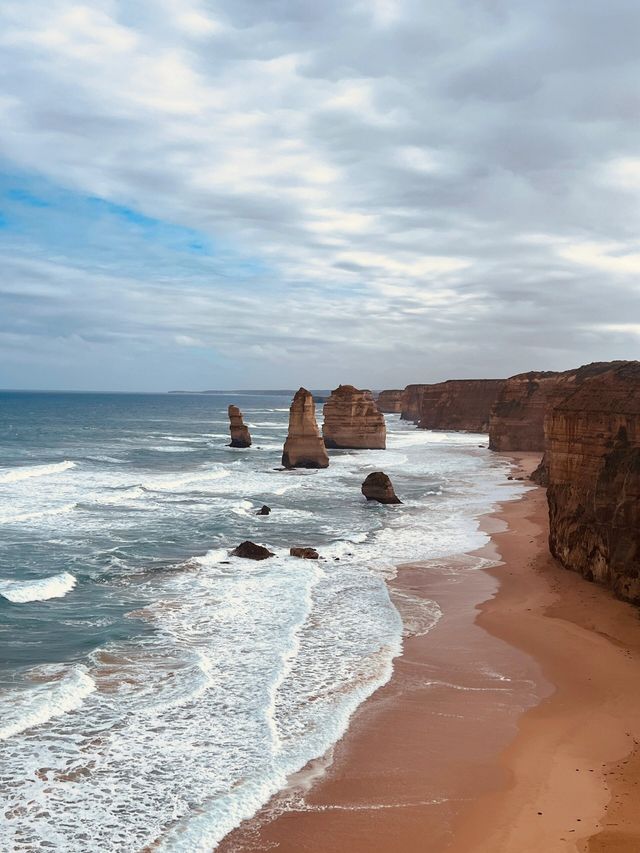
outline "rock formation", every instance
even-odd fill
[[[248,428],[244,423],[242,414],[239,408],[234,405],[229,405],[228,410],[230,425],[231,442],[228,446],[238,448],[246,448],[251,446],[251,437]]]
[[[545,453],[536,469],[530,474],[530,480],[540,486],[547,487],[548,485],[548,466],[547,455]]]
[[[230,555],[246,559],[258,560],[263,560],[275,555],[265,547],[247,540],[243,542],[232,551]]]
[[[532,372],[515,375],[507,379],[492,411],[489,430],[491,449],[499,452],[520,451],[543,451],[545,447],[544,420],[548,413],[571,394],[585,381],[615,367],[618,362],[591,363],[580,368],[562,372]]]
[[[270,514],[271,510],[269,506],[267,505],[263,505],[260,510],[255,514],[261,516],[266,516]]]
[[[300,388],[295,394],[290,409],[288,435],[284,445],[282,460],[283,466],[287,468],[326,468],[329,464],[329,458],[317,424],[315,412],[315,404],[311,393],[304,388]]]
[[[377,398],[376,403],[379,411],[383,413],[400,413],[402,410],[402,404],[404,391],[399,389],[397,390],[384,390],[380,392]]]
[[[422,399],[424,392],[430,385],[425,384],[412,384],[405,387],[401,401],[401,419],[411,421],[415,423],[419,421],[421,413]]]
[[[319,554],[316,549],[309,547],[291,547],[290,550],[290,556],[291,556],[303,559],[308,559],[319,560]]]
[[[451,380],[440,383],[424,386],[422,391],[419,427],[423,429],[448,430],[456,430],[476,432],[488,432],[490,415],[491,410],[504,385],[505,380],[495,379],[481,380]]]
[[[341,385],[332,392],[323,409],[324,421],[322,430],[325,446],[329,448],[385,449],[386,444],[386,427],[384,417],[377,407],[370,391],[357,389],[351,385]]]
[[[383,504],[401,504],[402,502],[396,495],[390,479],[384,472],[373,472],[367,476],[361,487],[362,493],[368,501],[376,501]]]
[[[554,556],[567,568],[577,571],[587,578],[609,585],[618,596],[640,604],[640,362],[617,363],[608,371],[587,379],[577,390],[554,408],[547,420],[548,497],[550,521],[550,548]]]

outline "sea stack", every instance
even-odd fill
[[[315,404],[312,394],[302,386],[295,394],[290,409],[288,435],[284,445],[282,463],[285,468],[326,468],[329,464],[329,458],[317,424],[315,412]]]
[[[377,407],[370,391],[358,389],[351,385],[341,385],[332,392],[323,409],[324,421],[322,430],[325,446],[329,448],[360,449],[386,449],[386,427],[384,417]]]
[[[251,446],[251,437],[248,428],[244,423],[242,414],[239,408],[234,405],[229,405],[228,410],[230,425],[231,442],[228,446],[236,448],[246,448]]]
[[[373,472],[367,476],[361,487],[362,494],[366,497],[367,501],[376,501],[383,504],[401,504],[402,502],[396,495],[390,479],[384,472]]]
[[[549,413],[546,423],[550,548],[553,555],[567,568],[608,586],[621,598],[640,604],[640,362],[617,363],[610,371],[591,377]]]
[[[402,389],[392,389],[381,391],[378,396],[376,402],[379,411],[383,413],[400,413],[402,409],[403,396],[404,392]]]

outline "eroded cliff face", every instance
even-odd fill
[[[379,411],[383,413],[400,413],[402,410],[402,402],[404,391],[401,389],[395,389],[393,390],[384,390],[379,393],[376,403]]]
[[[229,446],[237,448],[246,448],[251,446],[251,436],[248,428],[244,423],[242,413],[238,407],[234,405],[229,405],[228,409],[228,413],[230,424],[230,432],[231,440]]]
[[[554,408],[547,418],[548,497],[550,520],[550,548],[554,556],[567,568],[577,571],[587,578],[609,585],[618,596],[640,604],[640,361],[617,364],[608,371],[587,379],[577,390]]]
[[[404,389],[401,400],[401,419],[411,421],[415,423],[419,421],[421,413],[422,398],[426,389],[430,387],[428,384],[410,384]]]
[[[585,381],[615,367],[618,362],[608,362],[591,364],[564,372],[530,372],[516,375],[507,379],[491,413],[489,432],[491,449],[499,452],[522,451],[543,451],[545,447],[545,418],[548,413],[571,394]]]
[[[377,407],[370,391],[358,389],[351,385],[341,385],[332,392],[323,409],[324,421],[322,430],[325,446],[329,448],[385,449],[386,445],[386,427],[384,417]]]
[[[329,464],[329,458],[317,424],[315,412],[315,404],[312,394],[304,388],[300,388],[295,394],[290,409],[288,435],[283,448],[282,465],[287,468],[326,468]]]
[[[504,385],[505,380],[490,380],[453,380],[426,386],[422,393],[419,427],[425,429],[457,430],[476,432],[488,432],[490,412]]]

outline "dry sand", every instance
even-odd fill
[[[292,780],[291,788],[272,800],[257,816],[229,835],[217,849],[223,853],[276,850],[282,853],[441,853],[554,853],[559,850],[592,853],[640,853],[640,621],[636,610],[555,564],[547,552],[547,514],[544,490],[536,488],[483,521],[493,540],[480,554],[401,567],[391,594],[410,627],[423,599],[437,600],[445,615],[429,633],[408,636],[391,680],[360,707],[333,753]],[[496,568],[474,571],[482,558],[500,560]],[[539,458],[520,456],[515,462],[529,471]]]

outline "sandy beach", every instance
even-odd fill
[[[289,789],[272,800],[258,815],[230,834],[217,849],[225,853],[262,850],[373,853],[430,851],[524,853],[562,851],[636,853],[640,848],[640,628],[637,610],[612,598],[610,593],[557,566],[548,554],[545,490],[533,488],[520,500],[506,502],[482,522],[492,541],[479,553],[400,567],[391,592],[408,629],[402,656],[396,660],[393,678],[358,709],[346,734],[328,755],[292,780]],[[436,600],[445,614],[429,633],[414,632],[421,599]],[[538,456],[514,456],[514,476],[521,476],[537,464]]]

